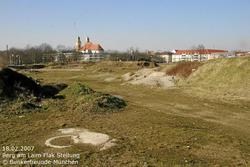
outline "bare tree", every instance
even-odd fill
[[[45,52],[52,52],[53,50],[52,46],[46,43],[43,43],[41,44],[36,48],[40,51]]]
[[[10,55],[14,55],[14,57],[18,55],[20,60],[22,60],[18,62],[21,62],[25,64],[40,63],[50,62],[54,60],[54,54],[57,52],[49,45],[50,44],[44,43],[38,46],[32,46],[28,45],[23,49],[11,48],[9,51]]]
[[[67,50],[67,48],[63,45],[58,45],[56,48],[57,51],[61,52]]]
[[[204,50],[205,48],[206,47],[202,44],[199,44],[197,47],[198,50]]]
[[[192,50],[205,50],[205,46],[202,44],[200,44],[196,46],[192,46],[191,49]]]

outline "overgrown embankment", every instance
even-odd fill
[[[250,100],[250,57],[242,57],[238,58],[224,59],[220,59],[212,60],[207,62],[196,71],[191,74],[184,83],[180,85],[187,87],[187,90],[191,90],[193,94],[194,93],[200,93],[204,96],[212,96],[235,99],[241,99]]]

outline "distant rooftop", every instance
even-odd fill
[[[175,53],[173,54],[206,54],[219,53],[223,53],[228,52],[227,50],[223,50],[209,49],[202,49],[200,50],[175,50]]]
[[[88,37],[87,40],[85,44],[84,43],[83,47],[81,47],[80,51],[84,51],[88,50],[95,51],[104,51],[104,50],[100,44],[95,44],[91,42],[90,41]]]

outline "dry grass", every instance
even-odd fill
[[[6,57],[5,59],[4,57],[0,55],[0,68],[2,68],[6,67],[7,63]]]
[[[187,83],[183,85],[204,91],[204,95],[215,96],[221,97],[222,96],[229,98],[241,98],[250,99],[250,57],[239,57],[241,58],[222,59],[212,60],[207,62],[196,71],[187,79]],[[196,90],[194,93],[201,93]]]
[[[122,81],[111,82],[107,83],[103,81],[103,72],[94,70],[105,64],[96,64],[85,69],[79,70],[73,70],[69,69],[40,71],[39,73],[30,73],[26,71],[27,74],[37,79],[42,79],[43,83],[62,82],[69,84],[68,88],[61,92],[65,99],[49,99],[43,102],[48,107],[40,112],[24,114],[23,118],[16,116],[9,116],[3,115],[0,111],[0,145],[35,145],[35,153],[48,152],[58,152],[81,153],[80,166],[194,166],[248,166],[250,162],[250,142],[249,123],[250,115],[249,111],[250,107],[249,103],[240,103],[236,105],[219,101],[211,101],[206,99],[194,97],[190,94],[184,93],[182,89],[172,89],[168,90],[156,89],[134,85],[121,85]],[[112,138],[116,138],[118,145],[110,149],[101,152],[81,145],[61,150],[47,147],[43,144],[58,129],[63,127],[66,128],[75,128],[73,127],[85,128],[110,135]],[[122,112],[114,113],[91,113],[87,112],[82,101],[83,96],[77,96],[68,92],[73,88],[75,81],[88,85],[95,90],[121,96],[126,100],[128,105]],[[118,75],[133,71],[135,71],[134,67],[126,67],[124,70],[124,66],[116,67],[112,74]]]

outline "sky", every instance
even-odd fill
[[[0,50],[4,50],[7,44],[11,47],[23,48],[28,45],[34,46],[45,42],[51,44],[54,48],[58,45],[64,45],[70,47],[74,47],[78,35],[84,41],[87,36],[95,43],[101,44],[105,50],[117,50],[124,51],[131,47],[137,48],[142,51],[147,50],[161,51],[177,49],[188,49],[195,45],[202,44],[207,48],[211,48],[233,50],[250,50],[250,0],[93,0],[95,1],[87,0],[0,0]]]

